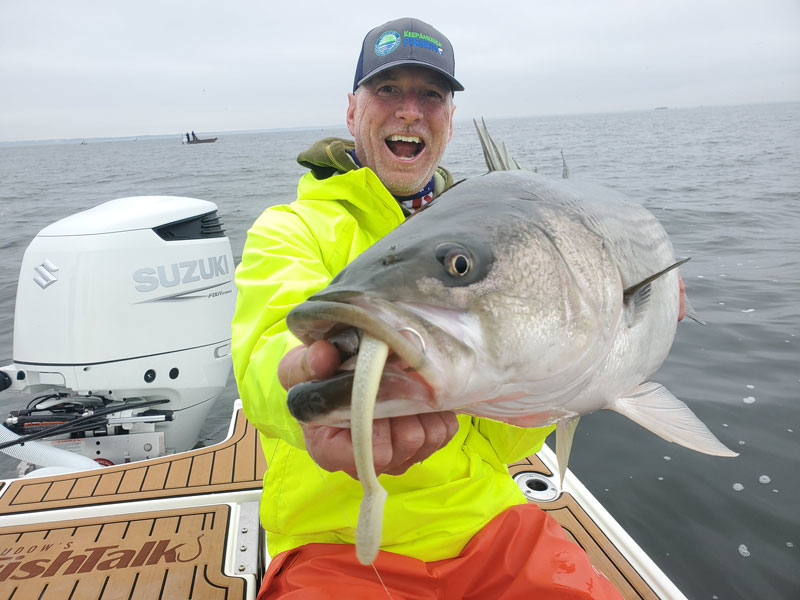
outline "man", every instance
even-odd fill
[[[406,18],[388,22],[370,31],[364,39],[345,119],[354,142],[329,138],[300,154],[298,161],[312,171],[301,178],[295,203],[268,208],[250,230],[236,278],[239,292],[233,326],[234,368],[246,415],[258,429],[268,464],[260,513],[273,558],[258,599],[279,598],[619,598],[610,583],[594,570],[581,549],[567,541],[557,523],[534,506],[528,505],[505,466],[537,451],[552,428],[522,429],[493,421],[445,412],[376,420],[373,435],[375,468],[387,492],[381,550],[373,566],[359,565],[352,544],[362,489],[357,479],[349,430],[296,423],[286,408],[286,389],[299,382],[329,377],[339,368],[339,351],[325,340],[304,348],[286,329],[285,317],[289,310],[326,285],[352,259],[454,183],[450,175],[439,163],[453,130],[454,92],[464,88],[455,78],[452,46],[442,33],[420,20]]]

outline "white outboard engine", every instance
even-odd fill
[[[43,229],[33,240],[24,255],[17,291],[12,364],[0,369],[0,387],[39,395],[25,409],[14,411],[1,429],[0,441],[19,434],[24,440],[43,439],[50,445],[89,456],[105,464],[144,459],[192,448],[211,407],[226,385],[231,368],[230,325],[235,303],[234,268],[230,245],[212,202],[182,197],[148,196],[117,199],[61,220]]]

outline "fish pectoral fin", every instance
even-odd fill
[[[687,258],[676,262],[658,272],[653,274],[641,281],[624,289],[623,294],[623,302],[629,312],[627,320],[628,325],[632,326],[636,324],[644,313],[645,309],[648,305],[651,298],[651,286],[652,282],[691,259]]]
[[[556,425],[556,454],[561,488],[563,486],[563,481],[567,468],[575,431],[577,427],[580,416],[558,421]]]
[[[711,455],[731,457],[739,455],[725,446],[690,409],[687,405],[677,398],[662,385],[652,382],[645,382],[637,387],[628,395],[612,402],[606,408],[617,412],[629,418],[667,441],[676,443],[693,450]]]
[[[672,264],[660,271],[651,275],[639,282],[624,289],[623,294],[625,298],[633,297],[641,288],[643,288],[665,274],[689,261],[690,257],[678,261]]]
[[[632,312],[628,314],[627,322],[632,326],[639,322],[647,307],[651,298],[652,285],[649,283],[637,289],[632,295],[626,297],[626,308]]]

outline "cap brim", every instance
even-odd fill
[[[410,59],[400,60],[384,64],[371,72],[357,82],[357,86],[361,86],[365,82],[371,79],[380,73],[392,68],[399,66],[415,66],[427,69],[435,72],[443,76],[449,83],[452,91],[464,91],[464,86],[448,73],[442,69],[436,67],[426,62]]]

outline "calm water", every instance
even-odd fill
[[[564,150],[573,176],[605,183],[642,202],[659,217],[673,239],[677,255],[694,257],[682,270],[691,302],[708,324],[681,323],[670,358],[654,378],[688,403],[725,444],[742,452],[736,460],[708,457],[665,442],[618,415],[602,412],[583,419],[576,436],[570,466],[689,598],[725,600],[743,598],[800,599],[800,278],[800,103],[489,121],[490,130],[525,164],[557,178],[561,174],[560,149]],[[270,204],[290,201],[301,169],[293,160],[299,151],[320,137],[346,134],[342,128],[222,136],[214,145],[182,146],[179,138],[0,147],[0,215],[4,232],[0,242],[0,365],[11,362],[14,298],[19,267],[25,247],[40,229],[59,218],[117,197],[153,194],[186,195],[216,202],[238,261],[248,226]],[[485,171],[472,123],[459,122],[445,161],[458,178]],[[232,381],[202,436],[207,444],[223,437],[236,391]],[[0,417],[30,399],[6,394],[0,397]],[[0,477],[15,476],[13,460],[0,457]]]

